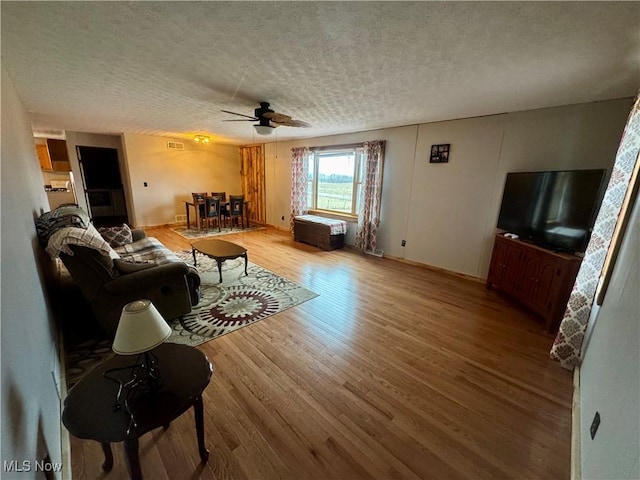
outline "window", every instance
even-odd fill
[[[319,149],[311,152],[309,156],[308,175],[308,203],[309,209],[318,210],[350,215],[357,215],[362,179],[363,148],[358,147],[351,148]]]

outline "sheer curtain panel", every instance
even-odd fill
[[[628,119],[617,153],[610,179],[593,230],[590,240],[571,294],[556,338],[550,354],[551,358],[559,361],[564,368],[571,369],[580,364],[582,346],[596,292],[608,252],[612,245],[612,238],[617,225],[622,219],[622,210],[626,198],[632,190],[633,173],[637,163],[640,147],[640,95],[636,100]]]
[[[291,204],[290,227],[293,231],[293,220],[295,216],[306,214],[308,210],[307,200],[308,196],[308,161],[309,149],[306,147],[295,147],[291,149],[291,170],[292,174],[291,185]]]
[[[364,163],[363,182],[361,188],[358,216],[358,224],[355,243],[356,248],[364,252],[372,252],[376,250],[377,234],[380,218],[380,213],[382,186],[382,178],[384,158],[385,141],[372,141],[364,143]]]

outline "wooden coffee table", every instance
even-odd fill
[[[247,250],[242,246],[226,241],[214,239],[203,239],[192,243],[192,251],[194,263],[194,266],[197,266],[196,259],[196,251],[197,251],[215,260],[217,263],[219,274],[220,283],[222,283],[222,274],[221,269],[222,263],[226,260],[242,257],[245,261],[245,275],[248,275],[247,270],[248,261]]]

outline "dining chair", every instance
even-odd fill
[[[207,192],[197,193],[192,192],[193,203],[195,207],[196,213],[198,217],[198,228],[200,228],[203,220],[206,220],[206,209],[205,200],[207,197]]]
[[[214,197],[219,197],[221,201],[220,204],[220,215],[224,218],[225,222],[225,227],[226,225],[226,220],[228,217],[228,205],[226,199],[226,192],[211,192],[211,196]]]
[[[229,195],[229,216],[231,220],[231,228],[233,228],[233,224],[235,220],[239,219],[242,224],[242,229],[246,228],[245,227],[244,222],[244,195]]]
[[[220,222],[221,221],[220,204],[221,202],[220,197],[205,197],[206,216],[207,228],[209,227],[212,220],[216,220],[219,232],[221,231],[221,227]]]

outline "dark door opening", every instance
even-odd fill
[[[96,227],[121,225],[123,223],[128,223],[128,217],[118,160],[117,149],[98,147],[76,146],[84,187],[85,196],[89,210],[89,214]]]

